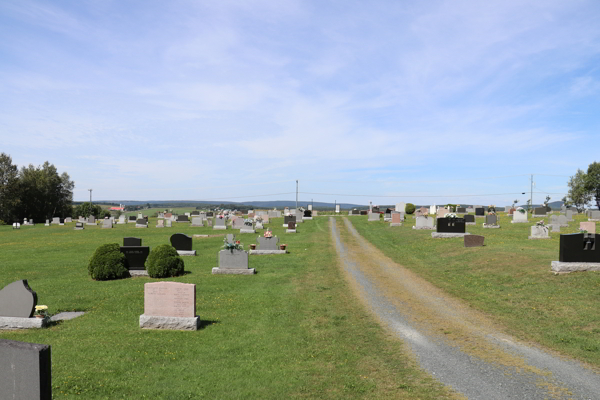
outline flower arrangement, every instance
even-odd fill
[[[224,243],[222,247],[223,249],[232,251],[235,250],[243,250],[243,244],[241,244],[239,240],[235,241],[236,242],[230,243],[228,242],[226,236],[223,241]]]
[[[454,213],[446,213],[445,215],[444,213],[444,218],[448,218],[453,219],[457,218],[457,215]]]
[[[262,223],[263,222],[263,218],[260,216],[259,216],[255,218],[255,221],[259,223]]]
[[[273,236],[271,231],[270,230],[266,230],[264,233],[264,237],[267,238],[269,238]]]
[[[34,316],[36,317],[40,316],[43,318],[48,318],[51,316],[50,315],[47,310],[48,310],[48,306],[44,305],[36,305],[35,308]]]
[[[494,211],[490,211],[489,210],[488,215],[496,215],[496,212]]]
[[[253,224],[253,220],[252,218],[248,218],[244,220],[244,225],[249,226],[251,227]]]
[[[579,233],[587,234],[588,232],[587,230],[580,228],[579,231]]]
[[[216,217],[219,219],[223,219],[224,217],[224,215],[220,214]]]
[[[526,212],[526,210],[522,208],[521,207],[518,211],[522,214],[525,214]]]
[[[541,227],[546,227],[546,225],[544,221],[545,220],[541,220],[537,222],[536,225],[536,226]]]

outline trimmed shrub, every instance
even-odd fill
[[[90,260],[88,267],[88,271],[93,280],[104,280],[119,279],[128,276],[128,271],[126,267],[126,259],[124,254],[120,252],[120,247],[118,243],[110,243],[98,247]]]
[[[146,261],[145,266],[149,276],[153,278],[158,278],[171,277],[183,274],[184,270],[184,261],[177,253],[174,247],[168,244],[164,244],[158,246],[151,251]]]
[[[413,214],[415,211],[416,210],[416,206],[414,204],[410,203],[406,203],[405,209],[405,213],[408,214]]]

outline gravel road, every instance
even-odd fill
[[[347,218],[343,219],[343,227],[337,228],[335,218],[329,217],[331,232],[343,268],[357,295],[379,320],[406,343],[423,369],[441,382],[469,399],[491,400],[496,399],[600,399],[600,374],[576,361],[557,356],[530,344],[524,344],[504,333],[485,315],[470,308],[458,300],[451,297],[388,258],[359,235]]]

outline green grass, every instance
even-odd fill
[[[596,366],[600,366],[600,272],[582,272],[556,276],[550,272],[551,261],[558,260],[559,242],[559,233],[550,233],[551,240],[528,240],[532,223],[511,224],[510,219],[504,215],[499,218],[500,229],[483,229],[481,219],[477,219],[477,226],[467,226],[467,232],[485,236],[485,247],[464,248],[462,238],[450,239],[432,239],[430,230],[413,230],[414,220],[408,215],[403,227],[391,227],[386,222],[367,222],[367,217],[351,217],[350,221],[363,236],[396,262],[408,268],[449,293],[466,301],[471,305],[487,313],[508,328],[511,333],[523,339],[533,341]],[[561,228],[561,233],[573,233],[578,231],[580,221],[588,220],[581,214],[566,228]]]
[[[193,239],[197,257],[184,257],[186,275],[168,280],[197,284],[197,309],[203,328],[196,332],[141,330],[138,325],[139,315],[143,313],[143,283],[158,281],[143,277],[101,282],[91,280],[87,274],[87,263],[96,248],[104,243],[121,243],[124,236],[142,237],[144,245],[154,247],[169,242],[170,235],[177,232],[189,234],[225,234],[221,231],[174,223],[173,228],[155,229],[156,220],[151,218],[148,229],[136,229],[133,224],[117,225],[112,230],[90,225],[82,231],[73,230],[75,223],[46,227],[39,225],[14,231],[9,227],[0,227],[0,287],[19,279],[26,279],[38,295],[38,304],[47,304],[52,315],[62,311],[86,311],[84,316],[40,330],[0,331],[1,338],[52,345],[53,394],[55,398],[114,399],[175,399],[198,398],[238,399],[325,398],[383,398],[432,399],[449,398],[449,393],[427,375],[414,367],[414,363],[406,356],[400,342],[391,338],[356,300],[338,268],[326,217],[299,224],[298,234],[285,234],[280,217],[269,225],[288,247],[290,254],[283,256],[250,256],[250,266],[259,272],[253,276],[211,275],[211,269],[216,265],[222,237]],[[247,248],[256,241],[256,234],[238,235]]]

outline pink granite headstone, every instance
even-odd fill
[[[439,208],[437,214],[437,218],[444,218],[445,214],[449,213],[450,211],[446,208]]]
[[[196,285],[169,281],[165,282],[145,283],[144,288],[144,315],[149,316],[180,317],[196,317]]]
[[[588,234],[589,233],[596,233],[596,223],[594,222],[580,222],[580,229],[586,230]]]
[[[392,213],[392,223],[402,223],[401,218],[401,214],[399,213]]]

